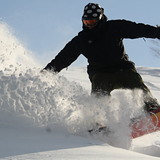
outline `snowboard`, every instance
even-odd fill
[[[148,113],[144,116],[136,119],[131,123],[131,132],[132,130],[131,134],[132,138],[136,138],[147,134],[155,132],[159,130],[160,130],[160,108],[159,108],[156,110],[152,111]]]
[[[130,124],[131,132],[131,138],[134,138],[132,139],[139,137],[144,136],[142,135],[147,135],[147,134],[155,132],[159,130],[160,132],[160,108],[159,108],[156,110],[152,111],[148,113],[146,113],[146,115],[136,118],[132,119]],[[93,135],[93,134],[97,134],[102,133],[107,135],[111,133],[110,129],[109,128],[98,123],[97,122],[96,127],[95,127],[92,129],[88,130],[89,133]]]

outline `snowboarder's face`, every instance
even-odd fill
[[[98,22],[98,20],[94,19],[90,19],[92,20],[83,20],[83,24],[90,29],[94,28],[97,24]]]

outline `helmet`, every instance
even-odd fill
[[[84,13],[82,17],[83,24],[87,27],[92,28],[97,24],[100,19],[101,21],[101,17],[102,18],[104,13],[104,9],[99,5],[95,3],[91,3],[87,4],[84,8]]]

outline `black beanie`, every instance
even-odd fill
[[[102,18],[104,11],[104,9],[99,5],[95,3],[91,3],[87,4],[84,8],[84,13],[82,17],[82,19],[87,19],[85,20],[90,19],[95,19],[100,20]]]

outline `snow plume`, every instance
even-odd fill
[[[14,74],[9,75],[5,75],[2,71],[0,78],[1,88],[0,92],[1,96],[1,111],[5,111],[17,114],[22,115],[29,118],[31,120],[37,125],[41,126],[46,125],[50,122],[52,122],[56,123],[59,119],[58,112],[59,108],[56,108],[60,105],[58,101],[63,101],[63,97],[62,90],[63,89],[59,88],[58,81],[61,81],[61,78],[54,76],[54,80],[51,76],[48,81],[42,80],[41,76],[36,72],[32,70],[27,71],[18,75]],[[48,76],[44,75],[46,76],[44,79]]]
[[[14,36],[13,32],[10,27],[6,24],[2,22],[0,22],[0,57],[0,61],[1,65],[0,66],[0,70],[8,69],[6,68],[12,69],[16,67],[18,68],[25,69],[26,67],[30,67],[31,68],[39,65],[35,62],[35,61],[31,55],[31,52],[25,48],[21,42]]]
[[[94,138],[99,139],[113,146],[124,148],[129,148],[131,145],[131,130],[129,126],[130,125],[130,121],[133,117],[137,117],[143,114],[142,107],[143,102],[142,101],[142,92],[138,90],[133,91],[127,90],[118,90],[113,92],[111,97],[103,97],[98,99],[94,97],[90,96],[86,97],[86,96],[77,97],[74,101],[78,102],[79,103],[76,108],[75,113],[74,110],[71,114],[75,116],[69,117],[69,122],[71,123],[69,127],[74,128],[74,132],[75,131],[79,133],[84,134],[86,130],[90,130],[91,129],[96,128],[97,124],[103,126],[107,126],[108,130],[108,133],[100,133],[93,135]],[[75,119],[77,119],[78,117],[78,120],[75,124]],[[79,117],[76,116],[77,113]]]
[[[109,144],[113,146],[124,148],[130,148],[131,144],[131,136],[130,121],[133,117],[137,117],[143,114],[142,107],[143,104],[142,99],[142,92],[139,90],[132,91],[128,90],[119,90],[113,92],[111,97],[103,97],[98,99],[93,96],[88,95],[82,90],[77,94],[74,89],[74,94],[70,98],[70,104],[66,108],[64,106],[60,106],[60,108],[65,108],[65,111],[62,115],[63,115],[63,123],[66,123],[67,127],[70,132],[78,134],[82,136],[86,136],[86,131],[91,129],[96,128],[97,124],[99,124],[102,126],[107,126],[109,133],[100,133],[93,135],[93,137]],[[79,92],[79,88],[77,91]]]
[[[63,130],[68,133],[84,136],[90,136],[87,130],[94,128],[98,124],[109,127],[110,133],[107,135],[95,135],[94,137],[115,146],[125,148],[129,148],[131,141],[129,124],[131,118],[138,116],[141,112],[141,108],[142,104],[141,99],[141,92],[137,90],[133,91],[127,90],[114,91],[111,97],[107,97],[97,98],[89,94],[87,90],[75,82],[70,81],[62,75],[56,75],[56,74],[47,72],[39,73],[39,69],[36,69],[37,65],[27,49],[15,38],[6,24],[0,23],[0,64],[1,62],[0,73],[0,127],[6,127],[10,126],[15,127],[29,127],[33,126],[44,128],[49,132],[53,132],[59,129]]]
[[[137,117],[143,114],[142,109],[142,103],[143,105],[142,99],[142,95],[141,91],[137,90],[133,91],[127,90],[118,90],[113,92],[111,97],[110,100],[111,103],[109,104],[108,109],[110,111],[106,111],[107,123],[108,124],[106,124],[111,132],[111,134],[107,135],[106,140],[107,138],[108,143],[112,145],[113,146],[124,148],[129,148],[131,145],[131,136],[130,138],[131,133],[130,124],[131,120],[133,117]]]
[[[90,96],[81,86],[74,82],[69,82],[65,77],[57,75],[50,73],[39,73],[34,70],[26,70],[28,71],[17,74],[6,75],[5,72],[0,71],[0,82],[1,86],[0,91],[0,117],[2,118],[0,123],[1,127],[6,125],[6,121],[13,126],[22,125],[27,122],[31,122],[34,126],[46,128],[47,131],[54,131],[58,128],[61,128],[73,134],[78,134],[85,137],[88,133],[86,132],[97,124],[96,123],[109,127],[111,134],[104,136],[96,137],[104,140],[110,144],[117,147],[128,148],[130,144],[130,132],[129,123],[131,117],[137,115],[139,109],[137,103],[138,102],[134,103],[133,94],[131,91],[115,91],[111,97],[105,97],[98,99],[93,96]],[[139,91],[134,91],[137,93],[139,94]],[[17,121],[13,123],[13,119]],[[4,115],[8,117],[4,118]]]

